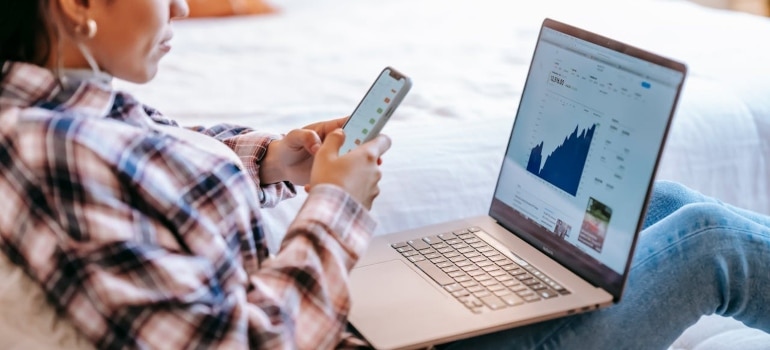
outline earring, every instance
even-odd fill
[[[79,23],[75,28],[75,32],[86,37],[86,38],[90,39],[94,38],[97,32],[97,24],[95,20],[91,19],[87,19],[85,22],[85,25]]]

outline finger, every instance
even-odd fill
[[[317,133],[313,130],[307,129],[294,129],[286,136],[290,136],[292,140],[292,145],[296,148],[303,148],[312,154],[320,147],[321,143],[321,139]]]
[[[317,155],[323,156],[328,158],[334,156],[334,157],[338,156],[340,148],[344,142],[345,138],[345,134],[342,130],[338,128],[333,131],[327,135],[319,150],[318,151]]]
[[[391,140],[387,135],[381,134],[375,138],[369,141],[365,144],[368,149],[375,154],[379,162],[381,157],[391,146]]]
[[[349,116],[344,117],[340,118],[339,118],[332,121],[332,125],[334,125],[335,129],[338,128],[342,128],[349,118]]]

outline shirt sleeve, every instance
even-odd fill
[[[375,223],[365,209],[339,188],[329,185],[314,186],[301,210],[289,229],[278,254],[265,263],[259,273],[252,277],[254,288],[248,295],[248,300],[263,310],[275,310],[268,315],[280,326],[258,335],[257,343],[278,347],[282,344],[290,343],[301,349],[327,349],[335,347],[341,339],[350,305],[349,292],[347,283],[350,270],[365,250]],[[273,306],[291,304],[291,308],[278,309]],[[292,328],[296,333],[284,332]],[[273,293],[276,289],[282,292]]]
[[[210,158],[164,136],[113,137],[100,148],[69,141],[48,140],[49,146],[59,145],[63,152],[22,156],[11,146],[6,160],[15,160],[0,188],[14,193],[8,200],[18,208],[3,214],[0,247],[17,264],[21,265],[44,287],[49,298],[97,348],[155,348],[164,349],[217,348],[237,349],[272,348],[303,349],[334,348],[344,328],[350,301],[345,281],[375,225],[367,211],[337,186],[325,185],[314,187],[288,231],[280,252],[267,260],[254,184],[241,172],[225,162]],[[57,136],[84,133],[87,128],[72,120],[51,125]],[[106,130],[91,130],[102,141]],[[11,217],[21,218],[24,225],[12,225]],[[112,151],[118,152],[113,161],[109,159]]]
[[[233,150],[241,160],[248,174],[259,187],[259,197],[263,207],[273,207],[282,201],[296,196],[296,190],[293,184],[288,181],[270,184],[261,184],[259,174],[260,162],[265,155],[270,142],[281,137],[275,134],[260,132],[244,126],[223,123],[208,127],[200,126],[190,126],[185,128],[213,137],[221,141]],[[145,112],[157,123],[173,126],[179,126],[176,121],[166,118],[156,110],[144,105]]]

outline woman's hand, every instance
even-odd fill
[[[319,149],[323,141],[329,133],[343,126],[348,117],[346,117],[311,124],[299,129],[292,130],[281,139],[272,142],[268,148],[267,153],[261,163],[260,174],[261,183],[267,184],[288,181],[298,185],[304,185],[308,183],[313,162],[313,157]]]
[[[341,187],[369,210],[374,200],[380,193],[378,183],[382,176],[379,168],[380,158],[391,146],[391,141],[386,135],[381,135],[357,147],[345,155],[339,156],[339,150],[345,139],[344,133],[340,128],[329,133],[315,156],[315,160],[311,171],[309,184],[304,187],[307,191],[311,190],[313,186],[321,184],[332,184]]]

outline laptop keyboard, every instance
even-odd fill
[[[520,258],[511,259],[475,235],[482,230],[476,226],[465,229],[393,244],[391,246],[409,260],[474,313],[481,313],[486,309],[497,310],[569,294],[568,290]]]

